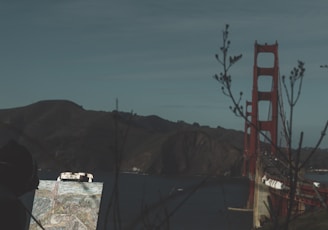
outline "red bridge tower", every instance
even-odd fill
[[[277,136],[278,114],[278,83],[279,77],[278,54],[278,46],[277,42],[272,45],[265,44],[261,45],[255,42],[254,55],[253,83],[252,98],[252,102],[246,102],[246,113],[247,119],[245,123],[244,153],[244,164],[243,175],[249,177],[250,181],[250,185],[248,203],[248,207],[252,209],[254,202],[255,176],[256,172],[256,164],[258,155],[261,154],[260,137],[260,132],[265,132],[271,141],[271,153],[275,154],[275,146],[277,146]],[[274,58],[273,62],[273,66],[267,67],[258,66],[259,53],[272,53]],[[259,120],[259,103],[262,101],[269,102],[271,110],[267,120]],[[259,79],[263,77],[271,77],[272,82],[272,86],[270,90],[259,89]]]

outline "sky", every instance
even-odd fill
[[[304,130],[304,145],[313,146],[319,136],[328,117],[328,109],[327,102],[328,70],[319,66],[328,63],[327,53],[328,49],[328,2],[324,0],[309,1],[305,0],[292,1],[242,0],[168,0],[164,1],[152,0],[15,0],[0,0],[0,109],[24,106],[41,100],[56,99],[70,100],[90,110],[113,111],[117,97],[120,111],[132,111],[139,115],[157,115],[173,122],[181,120],[190,123],[240,130],[244,130],[244,121],[233,115],[229,109],[231,101],[221,93],[220,85],[213,79],[213,75],[221,72],[222,68],[214,58],[222,43],[222,31],[226,24],[230,25],[231,55],[243,54],[243,58],[231,69],[233,89],[237,96],[241,90],[244,94],[243,101],[251,99],[255,41],[261,44],[278,42],[280,76],[287,75],[296,64],[298,59],[304,61],[306,70],[301,97],[295,109],[294,124],[295,130],[294,134],[298,137],[300,132]],[[322,145],[328,147],[327,136]]]

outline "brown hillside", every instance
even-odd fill
[[[81,106],[67,100],[50,100],[40,102],[23,107],[0,110],[0,146],[12,138],[28,147],[39,163],[41,169],[84,171],[109,171],[113,170],[115,146],[118,146],[118,151],[123,153],[122,170],[126,171],[138,168],[145,172],[165,174],[205,174],[209,173],[222,174],[231,170],[235,173],[239,173],[242,156],[243,134],[237,131],[220,128],[203,127],[196,124],[192,125],[180,121],[176,123],[168,121],[156,116],[140,116],[123,113],[84,110]]]

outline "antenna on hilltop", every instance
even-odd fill
[[[116,98],[116,104],[115,109],[117,113],[118,111],[118,106],[119,102],[118,104],[118,98]]]

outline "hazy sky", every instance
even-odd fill
[[[29,0],[0,0],[0,80],[0,108],[9,108],[27,105],[44,99],[69,99],[87,109],[111,111],[115,108],[115,98],[119,99],[120,110],[133,111],[141,116],[154,114],[172,121],[183,120],[190,123],[197,122],[202,125],[219,126],[241,130],[245,127],[243,121],[233,116],[229,109],[230,101],[220,92],[220,86],[211,78],[215,73],[219,73],[221,69],[214,57],[221,45],[221,33],[226,23],[230,24],[231,55],[243,53],[243,59],[232,69],[233,87],[236,93],[244,92],[244,100],[251,100],[252,78],[255,39],[260,43],[273,43],[278,40],[279,49],[280,75],[287,75],[299,59],[305,62],[306,74],[301,98],[296,108],[295,125],[297,127],[296,134],[302,129],[305,133],[305,143],[310,146],[319,135],[328,116],[328,108],[327,104],[328,69],[318,68],[323,64],[328,64],[327,52],[328,48],[328,2],[324,0],[309,1],[305,0],[292,1],[226,0],[168,0],[164,1],[150,0]]]

